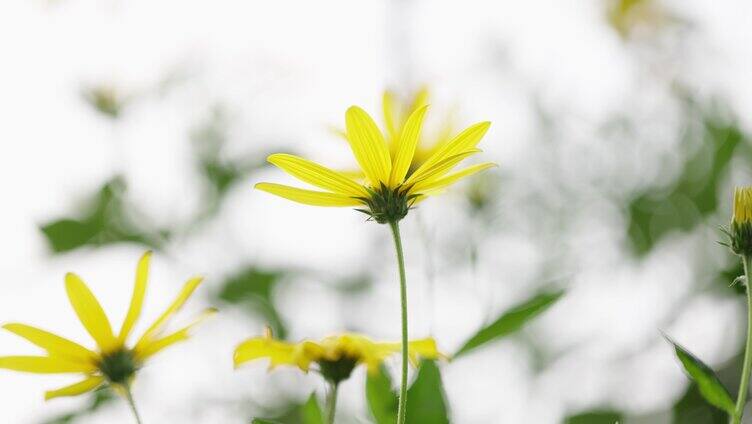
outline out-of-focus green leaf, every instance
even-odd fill
[[[392,382],[387,370],[382,366],[378,373],[369,373],[366,382],[366,397],[369,410],[374,419],[377,424],[394,424],[397,418],[398,398],[392,388]]]
[[[114,119],[119,117],[126,102],[124,96],[114,87],[110,85],[98,85],[85,88],[82,92],[83,98],[97,111],[110,118]]]
[[[267,162],[263,160],[267,155],[259,154],[249,158],[230,158],[225,155],[225,147],[227,140],[228,119],[225,110],[220,106],[215,106],[210,111],[208,118],[192,132],[191,137],[199,170],[207,184],[208,192],[204,193],[204,198],[202,204],[206,206],[203,211],[199,213],[198,220],[211,216],[216,212],[229,189],[252,171],[266,166]]]
[[[265,419],[258,418],[254,418],[252,422],[252,424],[283,424],[282,422]]]
[[[447,401],[439,369],[434,361],[422,360],[417,376],[408,389],[406,422],[410,424],[449,424]],[[369,410],[377,424],[394,424],[397,418],[398,400],[398,395],[392,388],[391,378],[386,368],[381,367],[379,373],[368,376],[366,382],[366,396]]]
[[[449,420],[447,403],[439,368],[433,361],[423,360],[420,365],[417,376],[415,380],[408,390],[407,397],[406,423],[411,424],[448,424]]]
[[[567,417],[564,421],[565,424],[617,424],[623,421],[623,415],[621,412],[609,410],[592,410],[594,411],[589,411]]]
[[[465,354],[485,344],[499,339],[515,332],[521,328],[529,321],[541,314],[557,301],[565,293],[562,291],[547,293],[541,293],[503,313],[499,318],[492,323],[482,328],[463,345],[454,356],[455,358]]]
[[[735,404],[730,395],[712,369],[703,363],[703,362],[681,346],[666,336],[667,341],[674,347],[675,353],[692,380],[696,383],[700,393],[708,403],[730,414],[734,413]]]
[[[273,291],[278,282],[286,275],[283,271],[261,269],[254,266],[250,266],[224,280],[217,298],[229,303],[248,307],[250,312],[260,315],[270,326],[277,338],[284,339],[287,334],[287,330],[273,302]]]
[[[52,250],[57,253],[63,253],[86,245],[99,246],[121,242],[132,242],[156,249],[160,247],[161,241],[169,236],[169,232],[165,231],[148,230],[137,225],[132,220],[132,209],[124,200],[123,195],[126,189],[125,181],[120,177],[115,177],[102,186],[86,203],[88,205],[78,218],[64,218],[42,225],[40,229],[47,239]]]
[[[103,388],[93,392],[90,396],[88,404],[81,409],[77,411],[66,413],[54,418],[44,421],[43,424],[71,424],[79,418],[83,417],[97,411],[101,407],[110,403],[115,399],[113,392],[107,388]]]
[[[310,396],[306,403],[301,407],[301,419],[303,424],[324,424],[325,420],[324,419],[323,414],[316,396],[315,392],[310,395]]]
[[[700,145],[695,150],[693,145],[685,143],[693,152],[684,163],[681,172],[672,186],[666,187],[662,185],[648,188],[633,199],[628,208],[630,218],[629,222],[628,233],[633,251],[640,256],[648,253],[658,241],[675,230],[687,231],[693,229],[706,217],[711,215],[717,211],[720,185],[727,172],[734,153],[745,137],[734,120],[712,113],[700,111],[699,115],[690,111],[687,119],[691,126],[698,119],[702,125],[699,136]],[[686,132],[690,138],[698,135],[688,127]]]

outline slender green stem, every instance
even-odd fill
[[[402,355],[401,378],[397,424],[404,424],[406,417],[407,390],[408,364],[408,332],[407,309],[407,297],[406,280],[403,251],[399,227],[396,221],[389,222],[392,232],[396,249],[400,278],[401,316],[402,338]]]
[[[334,424],[335,420],[337,400],[338,394],[338,389],[339,383],[331,383],[329,391],[327,395],[327,416],[328,424]]]
[[[749,288],[752,283],[752,278],[749,277],[752,270],[752,258],[748,255],[742,255],[745,275],[745,285],[748,305],[747,336],[743,367],[740,385],[734,415],[731,420],[731,424],[740,424],[746,403],[749,384],[750,373],[752,365],[752,290]]]
[[[142,422],[135,404],[130,387],[128,384],[122,386],[125,393],[125,397],[134,416],[137,424],[142,424]]]

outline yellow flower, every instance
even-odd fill
[[[734,194],[734,203],[732,223],[739,225],[742,224],[752,223],[752,187],[736,187]]]
[[[428,104],[430,94],[428,88],[424,87],[413,94],[409,101],[401,101],[395,93],[388,90],[384,92],[382,101],[387,143],[390,149],[390,154],[395,155],[399,144],[399,140],[411,113]],[[419,138],[409,171],[414,171],[444,144],[451,140],[452,125],[448,116],[443,127],[433,140],[427,140],[424,134]]]
[[[247,340],[237,347],[234,354],[234,363],[236,368],[246,362],[263,358],[268,358],[270,362],[270,369],[283,365],[295,366],[305,372],[309,371],[312,364],[316,364],[324,377],[336,383],[349,377],[352,370],[359,364],[365,365],[370,373],[376,372],[384,360],[401,349],[401,343],[389,343],[375,342],[361,335],[349,333],[328,337],[318,342],[307,340],[297,343],[289,343],[273,339],[268,328],[265,335]],[[433,359],[446,358],[437,348],[432,337],[409,342],[408,347],[411,361],[415,364],[419,358]]]
[[[94,390],[104,383],[109,383],[116,388],[126,387],[146,360],[170,345],[188,339],[190,329],[203,319],[217,311],[209,307],[191,323],[179,330],[167,335],[163,334],[165,324],[184,304],[201,282],[201,276],[190,279],[173,302],[146,331],[132,348],[126,345],[127,339],[140,315],[147,287],[147,279],[151,252],[146,252],[138,263],[133,294],[127,314],[118,334],[114,333],[106,315],[96,298],[82,280],[76,274],[68,273],[65,277],[65,287],[71,304],[80,321],[96,343],[97,349],[91,350],[77,343],[40,329],[20,323],[7,323],[3,328],[24,338],[46,351],[46,356],[10,356],[0,357],[0,368],[26,372],[47,374],[62,373],[81,373],[86,377],[77,383],[44,393],[47,400],[57,397],[78,395]]]
[[[494,166],[494,163],[482,163],[451,173],[452,169],[465,159],[479,152],[476,147],[490,126],[490,122],[482,122],[471,126],[436,149],[417,169],[411,170],[423,122],[428,106],[424,105],[412,112],[397,134],[395,122],[386,126],[392,127],[390,139],[394,140],[391,153],[386,140],[371,117],[361,108],[353,106],[346,111],[346,132],[348,143],[365,177],[362,183],[342,173],[293,155],[285,154],[274,154],[268,157],[268,161],[289,174],[324,191],[310,190],[264,182],[257,184],[256,188],[300,203],[317,206],[365,206],[367,209],[356,209],[369,215],[379,223],[396,222],[403,218],[415,202],[421,201],[427,196],[436,193],[463,178]]]

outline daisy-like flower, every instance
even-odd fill
[[[69,300],[76,314],[86,330],[94,340],[97,346],[96,350],[91,350],[75,342],[35,327],[18,323],[7,323],[2,328],[26,339],[46,351],[45,356],[10,356],[0,357],[0,368],[40,374],[73,373],[83,374],[83,381],[45,393],[45,400],[63,396],[75,396],[94,390],[103,385],[108,384],[127,397],[133,408],[129,387],[137,372],[149,358],[171,345],[187,339],[192,328],[202,320],[216,312],[215,308],[208,308],[190,323],[177,331],[164,335],[164,328],[169,319],[178,312],[202,281],[200,276],[189,280],[172,303],[143,334],[134,345],[128,347],[127,340],[141,313],[146,291],[151,252],[146,252],[138,262],[133,293],[127,314],[118,334],[114,334],[109,320],[98,301],[83,281],[76,274],[68,273],[65,277],[65,286]]]
[[[437,148],[417,169],[411,170],[428,105],[424,105],[413,111],[399,131],[398,140],[389,147],[385,138],[371,117],[362,109],[356,106],[350,107],[346,113],[346,136],[355,158],[364,174],[365,180],[361,182],[342,173],[297,156],[286,154],[274,154],[268,157],[268,161],[289,174],[324,191],[303,189],[279,184],[263,182],[257,184],[256,188],[300,203],[318,206],[361,206],[358,210],[367,214],[379,223],[397,222],[406,216],[412,205],[430,195],[437,193],[461,179],[496,165],[490,162],[473,165],[456,172],[451,172],[461,161],[481,151],[476,147],[490,126],[490,122],[482,122],[471,126]],[[396,128],[394,123],[386,126],[392,128],[390,140],[395,140]]]
[[[319,341],[306,340],[296,343],[291,343],[274,339],[268,327],[264,335],[246,340],[237,347],[234,354],[234,364],[236,368],[249,361],[268,358],[270,369],[283,365],[296,367],[307,373],[313,364],[317,365],[319,372],[329,381],[338,383],[348,378],[352,370],[359,364],[365,365],[369,373],[378,372],[380,365],[390,356],[400,351],[402,344],[391,342],[375,342],[360,334],[348,333],[331,336]],[[430,338],[411,341],[408,345],[411,362],[416,365],[420,358],[436,360],[447,357],[437,349],[435,340]]]
[[[336,405],[336,396],[338,385],[349,377],[357,365],[365,365],[369,373],[376,373],[385,359],[401,350],[401,344],[376,342],[358,334],[347,333],[328,337],[320,341],[305,340],[298,343],[289,343],[272,338],[271,330],[267,328],[264,335],[244,341],[235,349],[234,362],[236,368],[247,362],[267,358],[271,369],[281,366],[294,366],[305,372],[313,368],[321,374],[332,387],[328,397],[329,423],[333,422]],[[419,358],[432,359],[447,358],[436,348],[436,343],[431,337],[408,342],[410,361],[416,364]]]
[[[365,213],[378,223],[389,224],[393,235],[397,255],[400,279],[402,349],[402,361],[398,417],[397,424],[404,424],[406,415],[408,344],[407,292],[403,250],[398,222],[404,218],[415,203],[439,192],[463,178],[496,165],[489,162],[472,165],[456,172],[451,171],[463,160],[481,151],[476,147],[490,126],[490,122],[482,122],[472,125],[448,141],[440,144],[419,166],[415,167],[415,155],[428,105],[423,105],[412,111],[403,126],[394,121],[393,106],[387,97],[385,104],[385,112],[390,143],[386,139],[373,120],[364,110],[356,106],[350,107],[346,113],[346,138],[364,176],[362,181],[354,179],[347,175],[297,156],[286,154],[272,154],[267,160],[292,176],[325,191],[304,189],[273,183],[257,183],[256,188],[300,203],[317,206],[360,206],[356,210]]]

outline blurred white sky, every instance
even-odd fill
[[[501,172],[525,183],[510,188],[502,213],[514,216],[515,204],[529,187],[548,183],[535,170],[547,153],[531,141],[541,136],[532,101],[563,114],[554,149],[562,160],[563,180],[583,188],[586,209],[569,248],[578,269],[565,298],[529,331],[561,356],[539,376],[523,344],[505,342],[444,367],[446,387],[457,423],[535,422],[556,423],[568,412],[597,405],[611,405],[637,414],[665,409],[684,391],[686,381],[668,348],[657,340],[657,330],[677,308],[681,311],[671,334],[713,365],[736,353],[742,307],[735,299],[689,295],[695,271],[687,262],[699,236],[672,237],[641,264],[621,258],[623,213],[590,191],[603,174],[632,178],[618,189],[626,192],[657,175],[648,153],[671,150],[678,128],[664,94],[648,80],[657,70],[687,83],[700,94],[723,96],[735,108],[744,129],[752,130],[752,4],[745,2],[670,1],[662,4],[691,22],[691,32],[671,56],[652,61],[625,45],[604,19],[605,1],[392,1],[278,1],[274,2],[105,0],[0,2],[0,146],[0,191],[5,199],[0,214],[0,269],[5,287],[0,298],[0,321],[22,321],[86,341],[65,299],[62,280],[66,270],[82,274],[118,324],[126,308],[139,246],[120,246],[78,251],[51,259],[37,224],[70,213],[84,196],[117,172],[125,174],[131,199],[157,224],[187,219],[198,208],[197,173],[190,159],[189,134],[217,103],[229,109],[231,118],[229,148],[232,153],[255,154],[292,146],[306,155],[342,167],[350,162],[348,150],[326,128],[342,124],[345,107],[355,103],[378,112],[381,91],[386,87],[428,83],[435,91],[433,113],[456,109],[463,124],[491,119],[494,125],[482,145],[488,158],[501,164]],[[217,218],[188,240],[180,240],[156,258],[145,316],[154,318],[183,281],[198,272],[210,278],[190,307],[198,311],[219,279],[245,262],[310,268],[343,275],[365,267],[383,270],[376,292],[341,314],[332,293],[318,282],[287,288],[279,296],[294,337],[317,337],[346,327],[359,326],[378,338],[397,339],[399,326],[391,247],[385,228],[365,223],[357,213],[300,206],[251,190],[256,180],[284,178],[269,169],[233,190]],[[264,398],[267,386],[293,386],[302,399],[317,382],[290,371],[267,376],[262,365],[232,372],[230,355],[236,343],[263,328],[230,312],[216,318],[191,341],[165,353],[145,370],[135,391],[146,422],[242,423],[244,416],[233,402],[208,404],[210,399],[239,400],[250,393]],[[432,332],[447,350],[453,350],[489,316],[534,292],[540,265],[550,258],[521,231],[509,230],[487,238],[475,278],[466,264],[443,268],[433,302],[423,274],[425,257],[415,220],[405,223],[411,294],[412,333],[418,338]],[[0,409],[7,423],[33,423],[82,403],[79,398],[43,403],[42,391],[72,380],[4,372],[0,372]],[[604,145],[595,131],[616,110],[643,117],[653,145]],[[463,229],[455,227],[459,198],[451,194],[427,203],[421,216],[439,241],[462,243]],[[118,121],[98,116],[80,97],[82,88],[107,83],[133,97]],[[359,381],[343,392],[343,406],[366,420]],[[131,422],[124,406],[118,403],[82,423]],[[0,333],[0,355],[34,352],[24,341]],[[172,81],[160,93],[154,89],[167,80]]]

